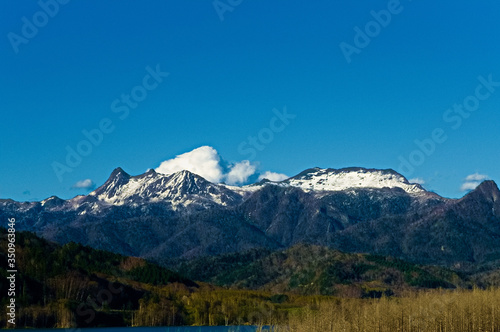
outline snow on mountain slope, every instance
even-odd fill
[[[104,185],[89,194],[89,196],[94,196],[98,201],[113,205],[124,205],[129,204],[135,206],[143,203],[166,202],[171,203],[174,209],[180,205],[186,206],[194,203],[203,205],[213,203],[224,206],[230,205],[238,203],[241,199],[240,195],[223,186],[212,183],[199,176],[188,171],[182,171],[167,175],[156,173],[153,169],[144,174],[137,176],[131,176],[118,167],[111,175]]]
[[[400,188],[409,193],[422,193],[427,192],[418,184],[410,184],[407,179],[398,173],[392,170],[383,170],[359,168],[346,168],[337,170],[333,169],[326,169],[314,168],[305,171],[292,178],[280,182],[279,185],[284,186],[289,186],[298,187],[304,190],[311,191],[338,191],[356,188]]]
[[[236,186],[224,184],[220,184],[220,186],[223,186],[229,190],[230,190],[238,194],[244,198],[246,198],[255,192],[259,190],[268,183],[275,183],[270,181],[262,182],[262,181],[257,183],[243,186]]]
[[[411,184],[400,174],[391,170],[363,169],[365,168],[328,169],[312,168],[282,182],[274,182],[266,180],[250,185],[239,187],[212,183],[199,176],[188,171],[182,171],[168,175],[157,173],[153,170],[137,176],[131,176],[121,169],[117,167],[104,184],[86,196],[81,195],[68,200],[64,200],[54,196],[40,202],[20,203],[7,200],[0,202],[0,206],[16,205],[18,211],[28,211],[40,209],[55,212],[76,211],[78,215],[90,214],[98,215],[113,206],[125,206],[136,207],[151,203],[160,203],[173,210],[194,211],[219,206],[232,207],[236,206],[266,186],[271,185],[276,185],[284,187],[297,187],[307,191],[315,191],[326,194],[330,191],[338,191],[363,188],[399,188],[411,194],[429,193],[417,184]]]

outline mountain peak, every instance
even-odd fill
[[[359,167],[353,167],[338,169],[322,169],[316,167],[304,171],[293,177],[282,182],[284,184],[299,187],[305,190],[337,191],[355,188],[400,188],[409,193],[415,193],[426,192],[419,184],[410,184],[404,176],[391,169],[370,169]]]
[[[477,187],[467,195],[465,196],[477,197],[481,196],[481,197],[485,198],[489,201],[494,202],[498,202],[500,205],[500,191],[496,183],[492,180],[488,180],[484,181]]]
[[[101,196],[101,197],[105,196],[109,198],[113,197],[117,192],[118,188],[122,187],[127,184],[131,180],[131,176],[127,173],[120,167],[116,167],[113,171],[106,182],[101,186],[89,194],[91,196],[97,196],[95,197]]]
[[[57,196],[54,195],[40,202],[42,206],[50,207],[52,206],[56,206],[64,204],[65,200],[62,199]]]
[[[182,170],[167,176],[171,176],[175,181],[181,182],[190,181],[190,182],[197,178],[203,179],[203,180],[209,182],[203,178],[202,177],[187,170]]]
[[[110,176],[110,178],[119,177],[130,177],[130,175],[124,171],[121,167],[118,167],[114,169]]]
[[[169,204],[175,209],[180,205],[185,206],[193,204],[196,205],[205,205],[216,204],[220,205],[233,204],[233,202],[239,202],[241,195],[237,194],[222,186],[211,183],[203,178],[187,170],[182,170],[172,174],[165,174],[157,173],[154,169],[149,169],[146,173],[135,176],[131,176],[120,168],[116,168],[106,182],[89,195],[106,204],[115,205],[129,205],[136,206],[148,203],[156,203],[163,202]]]
[[[191,177],[192,176],[197,174],[190,172],[192,171],[186,170],[180,170],[182,171],[178,171],[177,173],[184,177],[187,176]]]

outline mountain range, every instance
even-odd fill
[[[500,192],[494,181],[486,181],[460,199],[449,199],[428,191],[418,184],[413,184],[396,171],[359,168],[329,169],[311,168],[281,182],[263,181],[251,185],[240,187],[212,183],[188,170],[166,175],[150,171],[134,177],[117,167],[104,184],[89,194],[64,200],[54,196],[39,202],[18,202],[7,199],[0,200],[0,218],[16,218],[17,229],[32,231],[47,239],[62,243],[73,241],[126,255],[143,257],[168,265],[181,260],[241,252],[256,248],[275,250],[287,248],[302,243],[325,246],[346,252],[375,254],[396,257],[416,263],[439,265],[461,271],[479,271],[497,267],[500,262]]]

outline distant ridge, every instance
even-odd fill
[[[421,185],[410,183],[404,176],[390,169],[383,170],[353,167],[340,169],[311,168],[283,181],[275,182],[267,180],[241,187],[212,183],[188,170],[164,175],[151,170],[133,177],[120,168],[115,168],[105,183],[86,196],[80,195],[66,201],[54,196],[39,202],[16,202],[12,200],[0,200],[0,217],[7,218],[16,217],[18,229],[33,231],[48,239],[63,243],[73,241],[122,254],[147,258],[168,264],[169,260],[184,259],[240,252],[254,248],[281,249],[304,243],[326,246],[344,251],[388,255],[408,260],[415,263],[436,264],[463,271],[500,266],[500,192],[495,182],[486,181],[461,199],[449,199],[427,191]]]

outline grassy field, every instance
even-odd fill
[[[410,332],[423,331],[448,331],[453,332],[474,331],[500,331],[500,289],[496,288],[487,290],[429,291],[418,293],[409,293],[400,298],[360,299],[342,299],[326,301],[289,315],[287,328],[275,328],[275,331],[304,332],[354,331],[373,332],[378,331],[383,332],[406,331]]]

